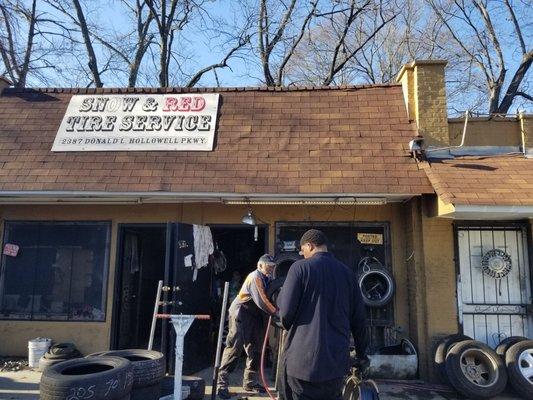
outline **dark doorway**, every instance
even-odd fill
[[[142,348],[147,348],[158,282],[164,279],[165,265],[165,226],[123,226],[120,230],[121,239],[120,260],[117,287],[119,288],[118,295],[116,332],[115,337],[115,348],[121,349]],[[160,350],[160,328],[161,324],[157,324],[158,328],[155,335],[154,349]]]
[[[246,276],[255,269],[259,257],[267,251],[267,226],[259,226],[255,235],[254,226],[238,225],[222,225],[210,226],[215,247],[226,259],[223,270],[213,268],[212,263],[196,271],[185,266],[185,259],[194,253],[193,225],[178,223],[170,223],[165,225],[121,225],[119,231],[119,246],[114,318],[113,349],[134,348],[147,348],[150,328],[158,281],[162,280],[170,290],[163,293],[163,301],[169,306],[162,306],[159,312],[175,314],[211,314],[211,321],[195,321],[185,337],[184,373],[191,374],[212,365],[218,330],[224,282],[231,282],[230,301],[236,296]],[[158,320],[154,340],[154,350],[162,351],[166,355],[168,371],[173,372],[175,333],[168,320]]]
[[[258,226],[257,237],[255,235],[253,226],[233,225],[218,225],[210,227],[216,247],[223,252],[227,262],[225,271],[217,273],[213,270],[214,278],[215,292],[217,299],[217,304],[221,301],[224,282],[230,282],[230,296],[229,301],[231,302],[238,292],[247,275],[256,269],[258,259],[268,251],[267,240],[267,231],[266,226]],[[220,313],[220,307],[216,312],[218,318]]]

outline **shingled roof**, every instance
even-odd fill
[[[358,86],[357,87],[272,89],[261,88],[191,89],[5,89],[0,96],[0,192],[29,191],[190,192],[298,194],[359,193],[416,195],[434,192],[424,173],[409,156],[407,144],[416,133],[414,124],[408,122],[401,86],[397,85]],[[185,92],[220,92],[219,118],[214,152],[153,151],[149,152],[81,152],[55,153],[50,151],[57,131],[70,99],[74,94],[123,93],[180,93]]]
[[[496,157],[466,157],[449,160],[433,160],[424,168],[438,196],[447,204],[460,205],[492,205],[533,206],[533,159],[529,159],[522,156],[498,156]]]

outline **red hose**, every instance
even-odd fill
[[[265,377],[264,370],[264,362],[267,344],[268,342],[269,333],[271,324],[272,317],[270,315],[268,322],[265,334],[265,336],[262,348],[260,366],[260,374],[262,383],[267,393],[272,400],[276,400],[276,399],[270,391],[269,388],[268,384]]]

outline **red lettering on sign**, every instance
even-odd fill
[[[162,111],[167,112],[185,111],[196,112],[202,111],[205,107],[206,103],[204,98],[200,96],[183,96],[178,98],[176,97],[167,97]]]

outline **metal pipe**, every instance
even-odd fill
[[[434,148],[426,149],[425,152],[431,152],[443,150],[448,150],[460,148],[464,146],[469,118],[470,112],[468,109],[465,113],[465,120],[463,128],[461,143],[457,146],[449,146],[437,148]]]
[[[157,316],[160,303],[160,299],[162,290],[163,282],[161,279],[158,284],[156,299],[154,307],[154,311],[153,315],[151,328],[150,333],[148,348],[148,350],[152,350],[155,331],[157,319]]]
[[[222,343],[223,331],[225,323],[226,317],[227,306],[229,294],[229,282],[225,282],[224,286],[223,301],[219,326],[216,355],[215,360],[215,364],[213,372],[212,389],[211,399],[214,400],[216,399],[216,392],[218,381],[218,377],[222,347]]]

